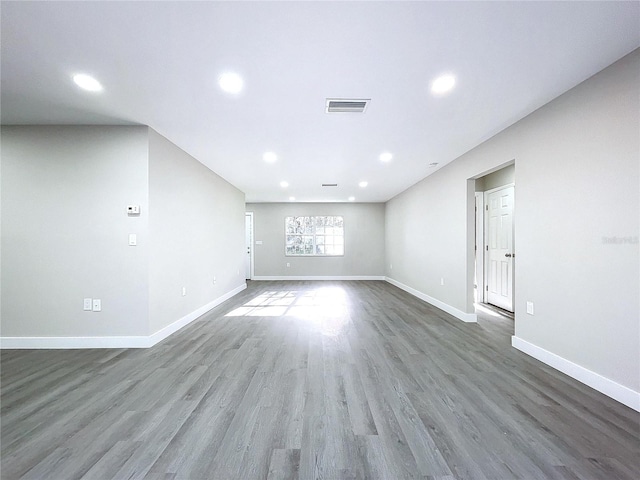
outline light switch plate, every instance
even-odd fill
[[[136,246],[137,244],[137,235],[135,234],[129,234],[128,242],[129,246]]]
[[[93,306],[92,310],[95,312],[97,312],[101,311],[101,300],[99,299],[93,299]]]
[[[533,302],[527,301],[526,304],[526,313],[532,315],[534,315],[534,306]]]
[[[84,298],[83,310],[86,311],[91,311],[92,309],[92,298]]]

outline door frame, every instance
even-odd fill
[[[483,283],[484,281],[483,292],[483,303],[487,303],[487,290],[489,283],[488,277],[489,271],[488,265],[489,257],[486,253],[488,248],[489,240],[488,217],[488,196],[492,193],[506,188],[513,187],[514,191],[514,199],[512,211],[512,249],[515,254],[516,249],[515,236],[515,215],[516,209],[515,194],[515,183],[512,182],[483,192],[483,222],[484,238],[482,252],[484,259],[483,264],[484,272]],[[511,294],[512,308],[515,313],[515,260],[512,259],[512,277]]]
[[[254,212],[245,212],[245,249],[246,247],[246,236],[247,238],[246,226],[247,218],[249,218],[250,224],[249,240],[250,248],[249,252],[250,254],[250,263],[249,276],[248,280],[252,280],[255,276],[254,265],[254,251],[255,247],[254,234]],[[246,278],[246,268],[245,271],[245,280]]]
[[[485,244],[484,227],[485,223],[484,214],[485,205],[484,192],[475,192],[475,239],[474,243],[475,261],[475,289],[476,297],[474,300],[479,303],[486,303],[485,282]]]

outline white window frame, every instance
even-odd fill
[[[344,256],[344,217],[340,215],[295,215],[285,217],[284,228],[285,237],[284,246],[285,256],[290,257],[335,257]],[[305,246],[304,237],[311,237],[312,253],[289,253],[289,237],[301,237],[302,241]],[[342,224],[342,233],[337,235],[334,231],[329,234],[322,232],[318,232],[318,218],[326,218],[328,217],[333,218],[335,224],[335,219],[339,219]],[[290,219],[310,219],[310,223],[312,227],[312,232],[306,231],[304,233],[292,232],[289,231]],[[338,245],[342,245],[342,252],[337,254],[333,253],[318,253],[318,247],[330,245],[334,247]],[[329,244],[325,243],[325,239],[319,244],[319,237],[327,237],[325,236],[342,237],[342,243],[337,243],[334,241]],[[321,227],[324,228],[337,228],[335,227]]]

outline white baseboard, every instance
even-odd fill
[[[555,354],[515,336],[512,336],[512,346],[517,349],[594,389],[615,400],[635,410],[640,412],[640,393],[626,387]]]
[[[243,284],[228,292],[220,297],[190,313],[173,323],[156,332],[149,337],[150,341],[150,346],[153,346],[198,318],[222,303],[247,288],[246,282]]]
[[[190,323],[228,299],[247,288],[246,282],[243,284],[183,317],[149,336],[114,336],[92,337],[0,337],[0,349],[80,349],[103,348],[149,348],[156,344]]]
[[[151,346],[150,341],[148,336],[100,336],[98,337],[0,337],[0,349],[70,349],[133,348],[147,348]]]
[[[385,276],[254,276],[251,280],[262,281],[286,281],[290,280],[293,281],[301,280],[305,281],[328,280],[336,281],[343,280],[355,280],[359,281],[366,280],[378,280],[382,281],[385,280]]]
[[[474,313],[467,313],[460,310],[415,289],[399,282],[389,277],[385,277],[386,281],[391,284],[442,310],[463,321],[469,323],[473,323],[477,322],[477,315]]]

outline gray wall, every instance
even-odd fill
[[[475,192],[483,192],[512,183],[515,183],[515,163],[506,167],[500,169],[485,176],[476,179],[475,184]]]
[[[245,201],[244,194],[202,164],[150,128],[149,135],[149,199],[151,207],[149,214],[150,243],[149,248],[149,292],[151,333],[158,330],[244,284],[244,219]],[[187,295],[182,297],[182,287],[186,287]]]
[[[517,175],[515,229],[517,247],[515,306],[516,310],[515,331],[517,337],[636,391],[640,391],[639,250],[637,240],[639,232],[639,124],[640,51],[636,51],[466,154],[387,203],[386,230],[387,276],[467,312],[472,312],[473,279],[473,180],[515,159]],[[534,301],[535,316],[525,314],[525,301]],[[607,243],[604,238],[629,238],[628,243]],[[441,276],[449,280],[443,287],[438,283]]]
[[[12,127],[2,126],[2,292],[2,312],[1,333],[2,337],[128,337],[148,336],[243,285],[244,219],[244,194],[148,127],[68,126],[30,127]],[[83,311],[83,298],[101,298],[102,312]],[[131,217],[126,214],[126,205],[141,205],[141,215]],[[137,234],[137,247],[128,246],[129,233]],[[187,287],[187,296],[182,296],[182,286]]]
[[[42,127],[16,127],[2,126],[2,336],[125,336],[146,335],[148,331],[148,217],[147,127]],[[84,297],[102,299],[102,312],[83,312]],[[144,214],[137,218],[126,216],[127,204],[140,204]],[[128,233],[137,233],[139,246],[128,247]]]
[[[246,212],[254,212],[254,239],[264,243],[254,246],[255,276],[384,276],[384,223],[385,209],[384,204],[330,203],[321,204],[303,203],[267,203],[265,204],[247,204]],[[344,216],[345,242],[345,255],[337,257],[305,257],[285,256],[285,244],[284,225],[286,216],[309,216],[311,215],[340,215]],[[286,267],[286,262],[290,263],[290,268]]]

